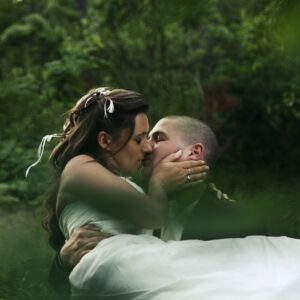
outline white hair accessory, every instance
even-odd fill
[[[55,133],[53,134],[44,136],[42,139],[40,144],[38,148],[38,160],[32,164],[26,169],[25,175],[26,179],[28,175],[31,168],[39,164],[42,159],[46,142],[50,142],[52,139],[53,138],[59,138],[62,136],[59,134]]]
[[[112,100],[110,100],[112,99],[106,96],[105,98],[104,109],[104,117],[107,118],[108,118],[107,113],[107,112],[111,114],[112,113],[114,112],[114,104]],[[108,101],[109,103],[108,108],[107,105]]]
[[[91,96],[85,101],[84,108],[88,108],[87,107],[89,104],[92,99],[93,101],[93,97]]]
[[[115,107],[114,109],[114,104],[112,100],[108,95],[109,95],[110,91],[108,88],[98,88],[94,90],[96,91],[94,92],[99,93],[105,98],[104,109],[104,117],[107,118],[108,118],[107,112],[111,114],[112,112],[113,114]],[[108,103],[109,101],[109,105]]]
[[[111,114],[112,113],[114,112],[114,104],[111,98],[108,96],[110,92],[110,90],[106,88],[96,88],[93,93],[85,102],[84,108],[86,108],[89,106],[90,102],[94,100],[95,94],[99,94],[105,99],[104,106],[104,117],[107,118],[108,118],[107,112]]]

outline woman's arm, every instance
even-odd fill
[[[88,155],[81,155],[71,160],[67,165],[61,176],[61,181],[58,196],[58,204],[57,208],[58,214],[62,211],[63,207],[69,202],[68,199],[83,199],[85,203],[90,205],[103,212],[111,215],[115,217],[125,219],[138,226],[144,228],[160,228],[164,223],[167,210],[167,200],[164,189],[160,185],[159,181],[153,181],[152,186],[154,197],[140,193],[124,180],[111,172],[105,168]]]
[[[173,162],[182,154],[178,152],[170,155],[161,163],[155,168],[149,181],[149,185],[148,196],[139,192],[124,180],[108,170],[89,156],[83,155],[76,157],[69,162],[62,174],[60,188],[58,196],[58,214],[68,202],[68,199],[84,199],[85,203],[89,204],[103,212],[118,218],[124,219],[140,227],[153,229],[163,227],[166,218],[168,206],[166,193],[176,187],[187,187],[201,182],[202,178],[199,174],[205,174],[206,169],[202,162],[197,161]],[[186,182],[186,178],[188,169],[192,169],[198,173],[193,182]]]

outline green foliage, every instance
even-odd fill
[[[1,170],[0,180],[7,183],[23,179],[23,170],[31,161],[42,135],[59,131],[63,121],[63,113],[86,91],[95,86],[116,86],[142,91],[151,104],[150,119],[154,121],[167,114],[187,114],[203,119],[215,129],[220,138],[224,156],[228,161],[239,160],[246,164],[267,162],[276,167],[284,166],[293,171],[299,158],[299,151],[292,146],[299,137],[299,96],[300,92],[299,57],[295,50],[297,42],[296,35],[297,16],[299,6],[296,1],[286,0],[240,1],[236,0],[192,1],[149,1],[100,0],[86,1],[46,1],[25,0],[21,1],[7,1],[0,6],[0,55],[0,139],[4,146],[0,153]],[[35,193],[28,192],[24,199],[32,198]],[[286,152],[289,159],[292,163],[287,163]],[[286,32],[294,32],[287,36]]]

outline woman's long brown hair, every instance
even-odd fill
[[[147,111],[148,105],[141,94],[136,92],[122,89],[112,89],[104,88],[90,91],[80,99],[72,109],[68,112],[61,135],[61,140],[51,153],[50,159],[55,171],[55,176],[53,184],[49,191],[45,201],[45,205],[47,213],[42,223],[49,235],[49,241],[51,246],[58,251],[64,243],[65,238],[59,227],[58,218],[56,211],[56,203],[60,177],[62,172],[69,160],[78,155],[83,154],[87,154],[104,166],[109,169],[110,168],[98,144],[97,136],[100,131],[104,131],[111,135],[114,140],[118,139],[123,129],[129,129],[129,133],[127,141],[122,145],[124,147],[133,134],[136,114]],[[107,118],[105,115],[106,102],[109,103],[111,99],[115,108],[112,113],[106,112]]]

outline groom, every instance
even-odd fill
[[[196,239],[207,240],[235,237],[243,237],[249,235],[268,234],[265,226],[250,209],[246,209],[229,198],[212,184],[207,182],[202,185],[186,190],[178,191],[168,196],[171,200],[167,225],[160,231],[160,237],[164,240]],[[162,119],[154,126],[149,135],[149,140],[152,146],[152,151],[146,154],[144,161],[144,173],[149,176],[153,168],[168,155],[182,149],[180,160],[205,160],[210,167],[218,156],[218,144],[214,133],[207,125],[196,119],[184,116],[170,116]],[[106,235],[91,227],[87,226],[76,231],[62,248],[53,264],[49,278],[50,282],[56,289],[63,288],[68,289],[68,273],[86,253],[95,247]],[[191,180],[192,174],[187,173],[187,181]]]
[[[178,191],[172,195],[167,195],[173,200],[169,202],[169,214],[166,226],[162,229],[160,237],[164,240],[196,239],[207,240],[235,237],[244,237],[248,235],[268,234],[264,220],[255,212],[240,205],[216,188],[216,186],[208,181],[204,184],[188,190]],[[203,160],[211,167],[218,156],[219,149],[216,137],[212,130],[204,123],[196,119],[185,116],[170,116],[162,119],[154,126],[149,135],[149,140],[152,145],[152,153],[147,154],[144,165],[144,173],[150,174],[152,169],[163,159],[168,155],[181,149],[183,152],[179,160]]]

